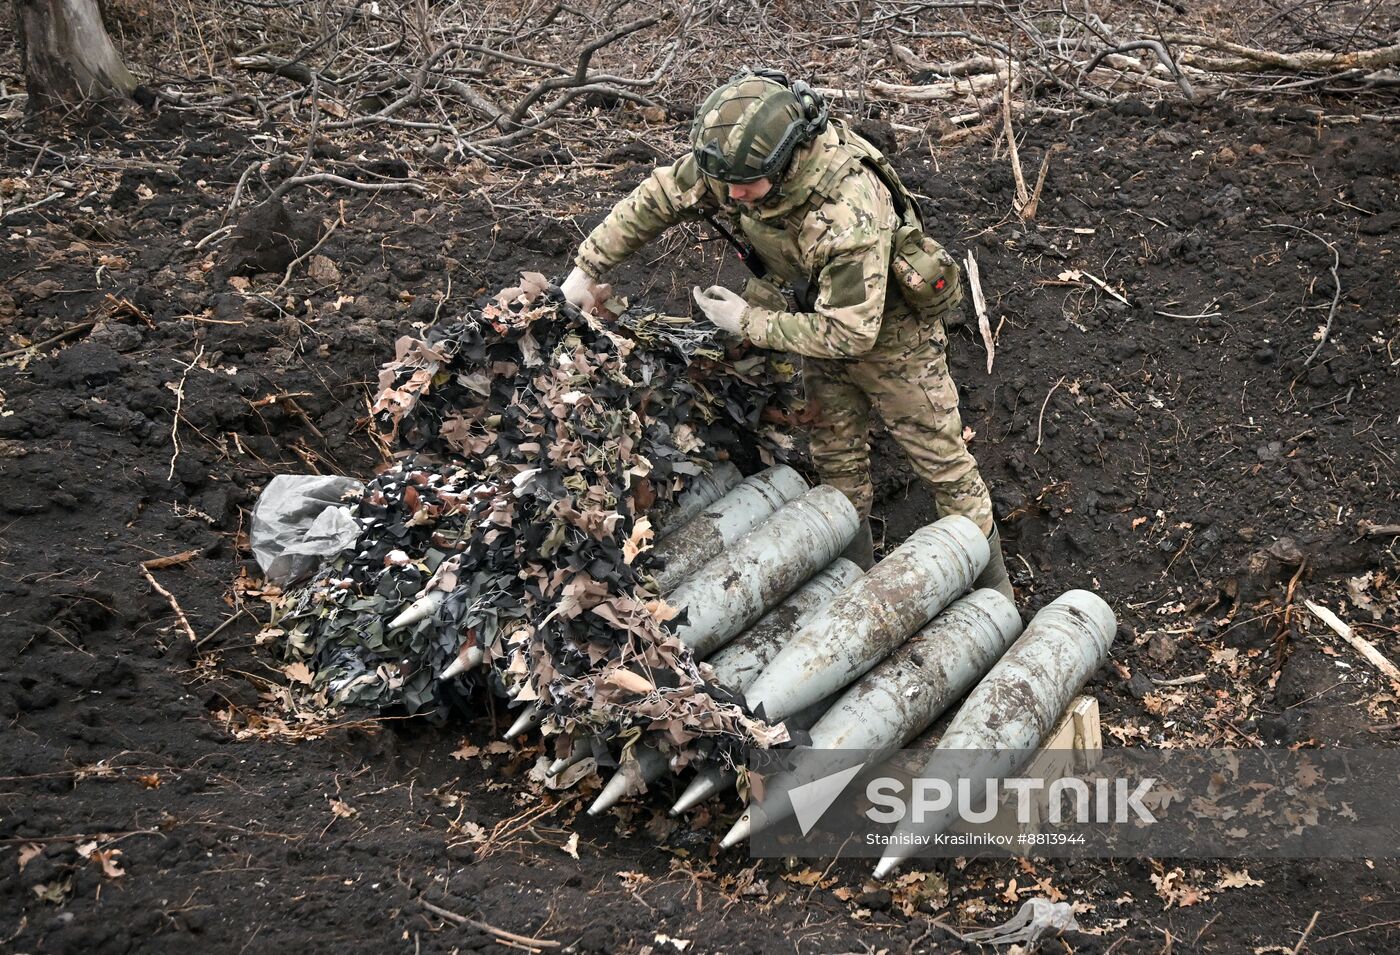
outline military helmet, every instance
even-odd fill
[[[726,183],[748,183],[764,178],[776,179],[784,172],[797,148],[811,141],[827,127],[828,110],[823,98],[802,81],[790,83],[782,73],[771,70],[750,70],[745,68],[709,95],[698,110],[690,133],[693,153],[702,173]]]

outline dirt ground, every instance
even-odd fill
[[[28,133],[5,138],[0,177],[20,177],[77,149],[101,157],[98,189],[4,219],[0,281],[0,720],[0,947],[19,952],[490,951],[522,945],[483,925],[581,952],[942,952],[963,950],[936,924],[995,925],[1033,895],[1074,900],[1082,928],[1044,951],[1290,953],[1315,915],[1306,952],[1385,952],[1400,946],[1400,865],[1384,856],[1355,862],[961,860],[888,885],[867,884],[867,865],[761,862],[715,847],[738,806],[731,801],[678,824],[664,819],[665,793],[597,820],[580,813],[590,787],[545,806],[516,782],[535,754],[469,754],[497,736],[501,712],[452,723],[369,718],[315,731],[266,722],[282,672],[253,636],[265,613],[246,546],[247,510],[270,475],[311,469],[365,475],[380,461],[366,430],[366,399],[396,337],[509,282],[525,267],[561,277],[575,242],[652,164],[644,143],[587,170],[546,164],[520,170],[415,167],[434,187],[429,196],[293,193],[288,211],[318,232],[343,219],[321,250],[338,272],[227,280],[230,242],[206,243],[252,150],[239,133],[173,113],[38,149]],[[1400,709],[1371,669],[1300,609],[1305,595],[1340,609],[1391,659],[1400,659],[1399,615],[1381,585],[1398,574],[1394,536],[1363,536],[1360,522],[1399,524],[1400,153],[1393,130],[1364,123],[1319,125],[1304,114],[1129,106],[1026,126],[1022,157],[1031,169],[1058,142],[1036,222],[1009,217],[1014,182],[991,142],[936,153],[913,145],[893,157],[951,247],[977,254],[998,339],[992,371],[974,329],[954,333],[954,362],[973,448],[993,489],[1018,591],[1029,613],[1072,586],[1103,593],[1122,620],[1111,663],[1092,682],[1114,745],[1396,745]],[[714,274],[720,251],[677,232],[625,269],[623,292],[680,311],[689,285]],[[929,496],[880,438],[878,534],[888,548],[934,516]],[[139,564],[194,552],[151,573],[188,615],[193,644]],[[403,167],[386,145],[357,158],[369,170]],[[1333,248],[1340,291],[1327,340],[1305,368],[1333,307]],[[79,326],[60,343],[11,353]]]

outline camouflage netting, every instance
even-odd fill
[[[713,327],[630,307],[611,323],[582,315],[539,276],[531,274],[458,322],[432,328],[422,339],[402,338],[381,374],[375,421],[402,456],[397,465],[369,482],[350,508],[362,530],[356,545],[325,563],[313,580],[288,594],[277,622],[286,656],[309,664],[314,691],[330,702],[427,711],[462,702],[483,685],[538,702],[560,733],[559,752],[582,733],[649,741],[686,756],[721,745],[782,743],[786,731],[758,722],[673,635],[676,611],[659,598],[651,579],[653,524],[696,476],[741,447],[770,463],[785,458],[791,441],[770,422],[787,420],[797,411],[796,369],[783,355],[721,347]],[[446,595],[434,614],[415,624],[391,628],[388,623],[416,598],[437,589]],[[444,682],[437,677],[459,654],[479,645],[488,666]]]

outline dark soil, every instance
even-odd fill
[[[484,747],[502,714],[442,727],[420,720],[350,724],[301,741],[249,738],[285,677],[253,637],[266,606],[230,583],[253,566],[245,549],[248,508],[270,475],[312,469],[366,475],[380,462],[366,431],[366,398],[395,338],[535,269],[561,276],[577,238],[650,167],[634,161],[591,181],[555,168],[527,172],[517,196],[488,202],[470,170],[435,171],[435,196],[291,193],[288,249],[203,247],[253,150],[229,132],[164,118],[66,145],[104,155],[95,192],[5,219],[0,322],[10,350],[93,321],[97,327],[0,367],[0,718],[0,939],[23,952],[498,951],[500,935],[425,911],[420,899],[498,928],[589,952],[677,951],[666,935],[700,952],[956,951],[929,916],[957,925],[1001,922],[1039,881],[1081,904],[1083,934],[1045,948],[1072,952],[1291,951],[1317,911],[1306,952],[1391,952],[1400,941],[1400,868],[1392,861],[1182,863],[1180,879],[1206,891],[1194,904],[1167,906],[1155,883],[1178,866],[1169,860],[1061,863],[977,860],[936,870],[952,897],[906,916],[904,887],[865,886],[866,866],[841,863],[816,887],[801,870],[714,849],[733,803],[681,825],[659,819],[662,798],[592,821],[572,796],[527,826],[537,801],[516,783],[534,754],[452,758],[463,736]],[[1397,567],[1392,537],[1362,537],[1357,522],[1399,523],[1400,398],[1395,365],[1400,299],[1400,148],[1383,127],[1295,122],[1286,114],[1140,109],[1045,121],[1024,129],[1028,177],[1049,145],[1060,142],[1035,224],[1008,219],[1014,185],[1006,161],[981,144],[931,160],[921,147],[895,158],[953,248],[976,251],[1000,341],[991,375],[974,331],[953,336],[965,421],[996,500],[1018,589],[1030,612],[1072,586],[1104,593],[1123,621],[1113,660],[1092,683],[1113,742],[1184,745],[1396,744],[1396,709],[1374,709],[1375,675],[1347,651],[1331,657],[1286,600],[1344,595],[1347,577]],[[688,285],[712,275],[717,248],[678,232],[625,270],[623,291],[680,311]],[[885,547],[933,518],[930,500],[883,437],[876,442]],[[341,277],[310,279],[304,264],[276,291],[290,249],[335,221],[343,198],[345,222],[321,249]],[[188,560],[150,572],[177,599],[202,642],[193,646],[138,565],[192,550]],[[0,157],[7,177],[56,160],[10,140]],[[1329,242],[1338,250],[1341,293],[1329,340],[1306,367],[1334,296]],[[1394,606],[1366,633],[1388,657],[1400,659]],[[77,851],[90,839],[119,852],[117,877]],[[1076,268],[1113,284],[1130,304],[1058,275]],[[489,831],[518,815],[487,844],[452,846],[474,823]],[[1263,885],[1217,890],[1223,871],[1245,869]],[[240,290],[226,276],[276,267]],[[1170,688],[1156,682],[1202,673],[1207,679]],[[253,612],[213,632],[241,606]]]

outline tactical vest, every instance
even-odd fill
[[[941,244],[924,234],[918,205],[886,158],[876,147],[840,122],[832,122],[831,127],[838,137],[838,150],[811,191],[822,200],[835,199],[840,182],[859,164],[871,171],[889,192],[899,223],[893,238],[890,267],[891,283],[916,313],[933,318],[950,318],[963,298],[959,268]],[[744,232],[765,265],[791,277],[800,310],[811,311],[815,306],[816,276],[802,277],[800,263],[790,260],[784,225],[743,217]]]
[[[959,267],[942,245],[924,233],[921,216],[914,196],[908,191],[883,153],[858,134],[841,124],[834,124],[843,147],[850,151],[854,159],[873,173],[889,192],[900,222],[892,243],[891,278],[905,300],[917,313],[946,319],[961,302],[963,293]],[[817,188],[822,189],[829,176],[836,175],[830,180],[833,187],[849,168],[849,162],[840,163],[841,172],[833,169]]]

